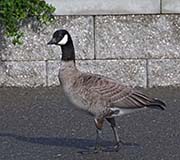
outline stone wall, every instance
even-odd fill
[[[76,53],[77,64],[80,69],[84,71],[88,71],[112,77],[123,83],[134,86],[149,87],[155,86],[178,85],[180,84],[180,16],[178,15],[128,15],[124,16],[117,15],[113,16],[57,16],[54,24],[44,27],[39,32],[33,31],[33,25],[22,28],[25,31],[24,44],[20,46],[13,46],[8,39],[1,43],[0,55],[1,59],[0,64],[0,86],[26,86],[30,87],[45,86],[59,85],[57,77],[61,54],[60,48],[55,46],[47,46],[46,44],[56,29],[63,28],[67,29],[71,34],[74,42]]]
[[[136,4],[134,0],[126,0],[123,7],[117,12],[113,6],[115,7],[117,1],[113,1],[109,10],[114,11],[115,15],[108,15],[109,11],[101,8],[102,13],[97,9],[99,15],[94,15],[90,13],[96,13],[92,6],[89,10],[80,9],[72,12],[72,8],[63,12],[57,8],[56,14],[66,13],[67,14],[75,14],[77,15],[57,16],[55,22],[49,26],[43,26],[40,30],[36,31],[36,24],[32,23],[22,28],[25,33],[24,44],[19,46],[14,46],[9,39],[4,39],[1,34],[0,49],[0,86],[22,86],[27,87],[48,86],[59,85],[57,77],[61,55],[61,51],[59,47],[53,46],[47,46],[47,42],[50,40],[53,33],[56,29],[64,28],[68,30],[73,37],[76,53],[77,65],[80,70],[101,74],[116,79],[124,84],[135,86],[148,87],[174,85],[180,85],[180,15],[176,14],[159,14],[162,13],[170,13],[174,10],[176,13],[180,12],[178,0],[171,2],[167,0],[154,0],[140,1]],[[131,3],[131,8],[129,11],[126,3]],[[108,1],[95,0],[98,2],[108,3]],[[131,15],[130,13],[147,13],[143,14]],[[136,5],[136,8],[132,9],[132,4]],[[66,0],[60,3],[66,5]],[[148,13],[159,13],[157,14],[146,14]],[[148,5],[147,8],[141,6]],[[55,6],[61,6],[57,4]],[[104,8],[107,6],[104,4]]]

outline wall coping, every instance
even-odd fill
[[[166,0],[60,0],[44,0],[48,3],[51,4],[56,7],[55,15],[107,15],[128,14],[151,14],[170,13],[180,13],[180,1],[178,0],[172,0],[174,1]]]
[[[56,0],[45,0],[50,4],[51,4],[56,7],[55,15],[103,15],[130,14],[142,14],[140,13],[147,14],[153,14],[160,13],[160,0],[113,0],[60,0],[62,1]]]

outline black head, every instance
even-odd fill
[[[52,44],[61,46],[62,52],[62,60],[65,61],[69,61],[73,60],[75,63],[75,54],[74,49],[73,42],[69,33],[67,33],[69,32],[63,29],[62,29],[60,30],[55,31],[51,40],[46,44],[51,45],[52,45]]]
[[[55,45],[63,45],[67,44],[70,39],[70,35],[69,34],[66,30],[62,29],[60,30],[55,31],[52,38],[47,44],[50,45],[54,44]]]

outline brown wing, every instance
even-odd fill
[[[81,76],[83,80],[84,85],[92,91],[97,93],[104,99],[108,100],[110,103],[112,107],[116,107],[129,109],[146,107],[159,108],[164,109],[165,104],[162,102],[158,100],[150,98],[146,96],[140,92],[133,89],[120,84],[113,80],[109,78],[98,75],[92,74],[83,74],[83,76]]]

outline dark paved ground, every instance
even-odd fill
[[[64,97],[59,87],[50,89],[46,88],[29,89],[7,88],[0,88],[0,160],[84,160],[95,160],[93,159],[104,160],[180,160],[180,88],[158,88],[145,90],[146,93],[162,99],[167,103],[168,107],[166,111],[153,110],[137,112],[117,119],[119,133],[122,139],[131,144],[122,146],[118,153],[112,152],[82,155],[77,152],[83,149],[93,146],[95,142],[95,129],[92,117],[76,110]],[[106,122],[103,132],[104,141],[104,145],[112,145],[112,132]]]

